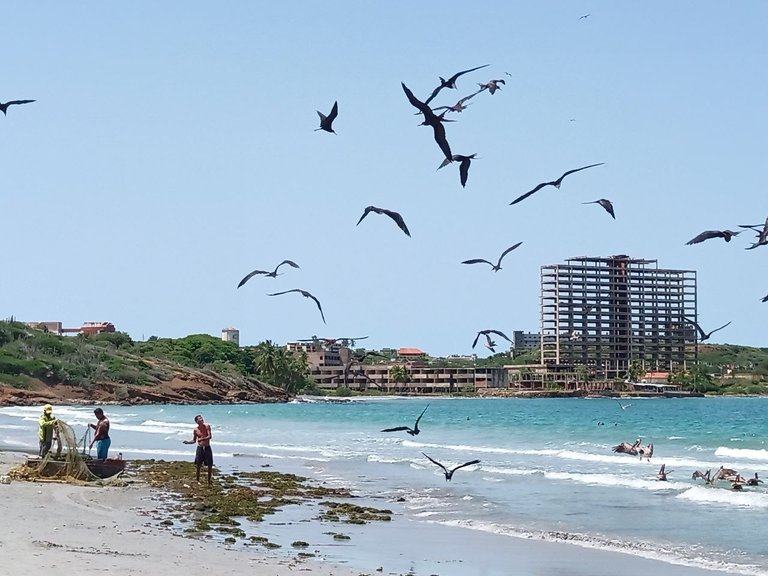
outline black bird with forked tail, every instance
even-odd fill
[[[274,270],[272,271],[255,270],[251,272],[242,279],[236,288],[239,288],[245,284],[251,278],[256,275],[264,275],[268,277],[276,278],[278,274],[278,269],[282,266],[286,264],[294,268],[300,268],[299,265],[292,261],[286,259],[276,266]]]
[[[521,241],[506,249],[500,256],[496,264],[484,259],[471,259],[460,262],[463,264],[469,264],[484,263],[489,264],[494,272],[500,271],[501,267],[501,262],[504,257],[510,252],[514,250],[524,242]]]
[[[326,323],[321,305],[318,299],[309,292],[301,289],[295,289],[287,290],[276,293],[271,293],[266,295],[271,296],[276,296],[294,292],[300,293],[304,297],[312,299],[316,304],[321,314],[321,317],[324,323]]]
[[[5,115],[7,115],[7,110],[9,106],[14,105],[19,105],[31,103],[35,102],[35,100],[14,100],[3,103],[0,102],[0,111]]]
[[[422,453],[425,457],[433,463],[440,467],[443,471],[446,481],[451,481],[454,473],[457,470],[468,466],[481,463],[479,459],[472,460],[456,466],[450,469],[446,467],[446,466],[430,457],[422,451]]]
[[[338,105],[337,101],[335,101],[331,111],[327,116],[319,111],[316,111],[320,118],[320,127],[314,130],[316,131],[321,130],[332,133],[336,134],[332,127],[332,123],[336,118],[338,114]]]
[[[410,233],[401,215],[397,212],[386,209],[373,206],[369,206],[365,208],[364,212],[356,224],[359,225],[366,216],[371,212],[379,214],[383,214],[391,218],[406,235],[410,237]]]
[[[383,432],[388,432],[405,431],[412,436],[416,436],[421,432],[418,426],[419,422],[429,406],[428,403],[416,420],[413,428],[406,426],[401,426],[380,430]]]
[[[480,66],[459,72],[446,79],[439,77],[441,83],[432,93],[428,99],[424,103],[428,105],[438,94],[443,88],[456,89],[456,82],[459,77],[470,72],[487,67],[487,65]]]
[[[564,178],[569,175],[592,167],[603,165],[605,163],[598,163],[567,171],[557,179],[552,181],[540,183],[531,190],[520,196],[510,203],[510,206],[520,202],[546,186],[553,186],[559,189]]]
[[[452,155],[450,147],[446,137],[445,128],[443,125],[444,118],[435,114],[428,105],[418,100],[407,86],[401,82],[401,85],[410,103],[422,113],[424,117],[423,124],[433,127],[434,139],[440,148],[446,158],[452,161]]]

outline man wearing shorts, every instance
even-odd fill
[[[196,479],[199,483],[201,468],[204,464],[207,466],[207,478],[209,486],[212,481],[212,477],[213,457],[210,442],[212,435],[211,426],[205,423],[202,415],[197,415],[194,419],[198,427],[193,430],[193,438],[190,440],[184,440],[183,444],[197,444],[195,459],[196,471]]]

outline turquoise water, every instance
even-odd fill
[[[125,458],[193,459],[193,448],[181,443],[192,436],[194,414],[201,413],[212,426],[215,463],[220,469],[257,469],[267,463],[282,471],[302,473],[333,485],[349,486],[359,493],[401,502],[397,511],[410,522],[456,526],[479,533],[552,539],[733,573],[768,575],[768,487],[764,484],[734,492],[725,480],[710,486],[691,478],[692,471],[732,467],[746,477],[768,477],[767,425],[764,416],[768,398],[623,399],[624,411],[614,399],[511,399],[387,398],[356,400],[344,403],[300,402],[281,404],[192,406],[105,406],[112,423],[112,455],[121,452]],[[38,407],[7,407],[0,409],[0,448],[35,451]],[[54,413],[83,435],[94,418],[90,407],[56,407]],[[611,451],[613,445],[638,439],[655,445],[651,462]],[[482,462],[456,471],[451,483],[422,453],[450,467],[478,458]],[[403,432],[382,433],[382,428],[411,425],[428,403],[417,437]],[[671,472],[667,482],[658,481],[655,476],[663,462]]]

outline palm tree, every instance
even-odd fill
[[[278,357],[280,349],[269,340],[267,340],[258,344],[254,350],[255,366],[257,373],[270,384],[274,384],[278,373]]]
[[[407,384],[410,380],[410,375],[405,365],[398,365],[392,366],[389,370],[389,381],[400,385]]]

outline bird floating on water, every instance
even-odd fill
[[[335,101],[330,113],[327,116],[319,111],[316,111],[320,118],[320,127],[314,130],[316,131],[321,130],[336,134],[332,127],[332,123],[336,118],[338,114],[338,106],[337,101]]]
[[[299,269],[299,265],[292,261],[286,259],[276,266],[273,271],[254,270],[244,277],[238,284],[237,288],[239,288],[245,284],[251,278],[256,275],[264,275],[268,277],[276,278],[278,274],[278,270],[281,266],[286,264],[294,268]]]
[[[7,115],[7,110],[9,106],[14,105],[19,105],[36,102],[34,100],[14,100],[3,103],[0,103],[0,111],[2,111],[4,115]]]
[[[730,242],[732,237],[736,236],[741,233],[741,231],[719,230],[708,230],[699,234],[687,242],[686,245],[691,245],[700,243],[713,238],[723,238],[726,242]]]
[[[525,199],[544,187],[551,185],[559,189],[564,178],[569,175],[592,167],[603,165],[605,163],[596,163],[567,171],[557,179],[553,181],[545,182],[539,184],[531,190],[520,196],[509,204],[513,205]]]
[[[599,199],[599,200],[588,202],[583,202],[583,204],[590,204],[594,203],[598,204],[615,219],[615,215],[613,206],[610,200],[604,199]]]
[[[418,426],[419,422],[429,406],[428,403],[416,420],[413,428],[406,426],[400,426],[381,430],[382,432],[386,432],[405,431],[412,436],[416,436],[421,432]]]
[[[455,471],[464,467],[480,463],[479,459],[472,460],[456,466],[452,468],[448,469],[446,466],[430,457],[426,453],[422,452],[425,457],[433,463],[440,467],[443,471],[446,481],[451,481],[453,475]]]
[[[366,216],[371,212],[379,214],[383,214],[391,218],[406,235],[410,237],[410,233],[401,215],[397,212],[386,209],[373,206],[369,206],[365,208],[364,212],[356,224],[359,225]]]
[[[321,317],[324,323],[326,323],[321,305],[318,299],[309,292],[301,289],[296,288],[296,289],[287,290],[275,293],[266,294],[269,296],[276,296],[294,292],[300,293],[304,297],[312,299],[316,304],[321,314]]]
[[[666,470],[665,468],[665,464],[662,464],[658,473],[657,474],[657,479],[661,481],[667,481],[667,475],[675,470]]]
[[[494,272],[500,271],[501,267],[501,262],[504,257],[510,252],[514,250],[524,242],[521,241],[506,249],[500,256],[496,264],[484,259],[471,259],[460,262],[463,264],[469,264],[484,263],[489,264]]]

